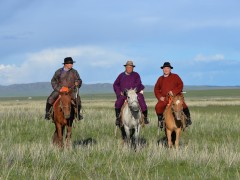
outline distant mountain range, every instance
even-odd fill
[[[16,84],[5,86],[0,85],[0,97],[22,97],[41,96],[48,96],[52,91],[52,87],[50,83],[51,82],[38,82],[36,83],[20,84]],[[113,87],[111,83],[98,83],[96,84],[83,84],[81,88],[80,89],[80,94],[93,94],[110,93],[114,93],[113,91]],[[184,90],[200,90],[219,89],[240,89],[240,86],[186,86],[185,85]],[[145,92],[152,92],[154,87],[154,86],[150,85],[146,85],[145,88]]]

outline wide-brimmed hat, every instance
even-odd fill
[[[163,69],[165,67],[170,67],[172,70],[173,68],[169,62],[164,62],[163,66],[160,68]]]
[[[64,63],[62,64],[72,64],[76,62],[74,61],[73,61],[72,57],[67,57],[64,59]]]
[[[133,61],[129,60],[129,62],[128,60],[124,66],[127,67],[125,66],[130,66],[135,67],[135,64],[134,66]]]

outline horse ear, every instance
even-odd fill
[[[127,96],[128,91],[129,90],[125,88],[123,94],[124,92],[124,96]]]
[[[135,86],[134,91],[137,92],[137,88]]]

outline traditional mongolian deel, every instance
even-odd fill
[[[142,84],[139,74],[137,72],[133,72],[129,74],[127,74],[124,72],[118,76],[113,85],[113,88],[116,94],[117,98],[115,105],[116,108],[121,108],[123,104],[126,99],[126,96],[121,96],[121,92],[124,92],[127,88],[127,90],[136,88],[136,90],[138,97],[139,104],[141,108],[142,111],[145,111],[147,108],[144,98],[143,94],[139,92],[141,91],[145,88]]]
[[[167,97],[168,93],[170,90],[172,91],[174,95],[178,95],[182,93],[183,87],[183,83],[179,76],[177,74],[171,73],[168,77],[160,76],[155,85],[154,90],[155,95],[158,100],[160,99],[160,97]],[[165,101],[158,101],[155,108],[157,113],[158,114],[159,114],[163,113],[168,102],[166,98],[165,99]],[[183,107],[185,108],[187,107],[184,101]]]
[[[78,82],[80,88],[82,84],[82,80],[81,80],[79,75],[77,71],[74,69],[73,68],[67,71],[64,70],[64,68],[59,68],[55,73],[51,81],[52,86],[54,90],[50,96],[49,99],[49,103],[52,104],[54,103],[57,98],[59,94],[60,89],[65,86],[66,87],[73,89],[74,89],[75,83],[76,82]],[[73,100],[76,93],[77,92],[73,91],[72,96]]]

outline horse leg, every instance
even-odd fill
[[[135,126],[135,132],[134,137],[135,149],[139,144],[139,136],[140,132],[140,128],[139,124],[136,128]]]
[[[171,137],[172,131],[171,131],[168,129],[166,129],[166,131],[168,142],[168,147],[171,148],[172,146],[172,141]]]
[[[176,137],[175,146],[178,151],[179,148],[179,143],[181,131],[181,128],[177,128],[176,133]]]
[[[66,139],[66,147],[69,148],[70,147],[70,143],[72,131],[72,127],[71,126],[67,126],[67,130]]]
[[[56,128],[54,133],[53,134],[52,139],[53,145],[57,145],[58,141],[57,127],[54,128]]]
[[[62,132],[63,134],[62,129],[62,128],[61,124],[57,123],[56,127],[57,127],[58,141],[58,147],[61,148],[63,147],[63,137]]]
[[[130,139],[130,131],[129,127],[125,126],[124,127],[126,134],[127,139],[126,137],[127,140],[127,143],[129,143]]]
[[[176,139],[176,132],[174,130],[171,135],[171,139],[174,146]]]

